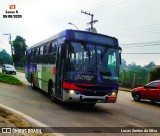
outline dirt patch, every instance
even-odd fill
[[[24,120],[23,120],[20,118],[16,116],[12,113],[2,108],[0,108],[0,116],[6,119],[8,119],[6,120],[13,124],[17,127],[32,127],[32,125],[27,122]]]
[[[0,123],[4,123],[6,124],[6,128],[7,127],[33,127],[33,125],[26,121],[26,120],[16,116],[16,115],[3,108],[0,107]],[[13,136],[53,136],[53,134],[47,134],[49,133],[41,134],[29,133],[31,134],[26,134],[22,135],[24,134],[19,134]],[[8,123],[9,121],[9,126],[7,126],[8,125],[7,121]]]

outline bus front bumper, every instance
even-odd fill
[[[64,91],[63,96],[63,101],[66,102],[73,102],[71,101],[76,102],[89,102],[104,103],[115,103],[117,99],[117,96],[107,96],[109,95],[101,96],[89,96],[78,94],[69,94]]]

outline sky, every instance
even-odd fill
[[[127,64],[134,62],[138,65],[142,66],[146,65],[152,61],[154,61],[156,65],[160,65],[160,10],[159,6],[160,4],[160,0],[67,0],[1,0],[0,2],[0,49],[5,49],[9,53],[11,53],[8,36],[2,34],[6,34],[10,33],[13,41],[17,35],[19,35],[26,39],[26,44],[30,46],[47,38],[63,30],[68,29],[77,29],[84,30],[89,27],[87,23],[91,21],[91,17],[82,13],[81,14],[81,10],[85,11],[89,13],[94,14],[94,19],[99,21],[93,25],[99,33],[115,37],[119,40],[119,43],[122,48],[122,58],[126,60]],[[3,16],[9,14],[5,11],[17,11],[19,12],[11,15],[22,15],[22,18],[4,18]],[[16,9],[9,9],[10,5],[16,5]],[[76,27],[68,24],[68,22],[73,23]]]

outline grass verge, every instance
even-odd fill
[[[12,123],[8,125],[14,124],[13,125],[18,128],[19,127],[21,127],[25,129],[25,128],[27,129],[28,127],[31,128],[34,126],[26,120],[20,117],[5,109],[0,107],[0,117],[1,117],[0,119],[2,118],[5,120],[0,120],[0,123],[1,122],[7,126],[5,127],[10,127],[8,128],[12,127],[7,125],[8,123],[6,122],[8,122]],[[22,133],[15,133],[14,136],[56,136],[48,133],[42,133],[38,134],[34,133],[24,133],[26,134]]]
[[[32,127],[32,125],[27,122],[24,120],[23,120],[20,118],[16,116],[12,113],[0,107],[0,116],[2,117],[11,123],[18,127]]]
[[[0,73],[0,82],[11,84],[18,85],[22,85],[22,82],[21,84],[20,80],[15,77],[11,75]]]

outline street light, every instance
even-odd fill
[[[79,30],[73,23],[69,22],[68,23],[68,24],[72,25],[78,30]]]

